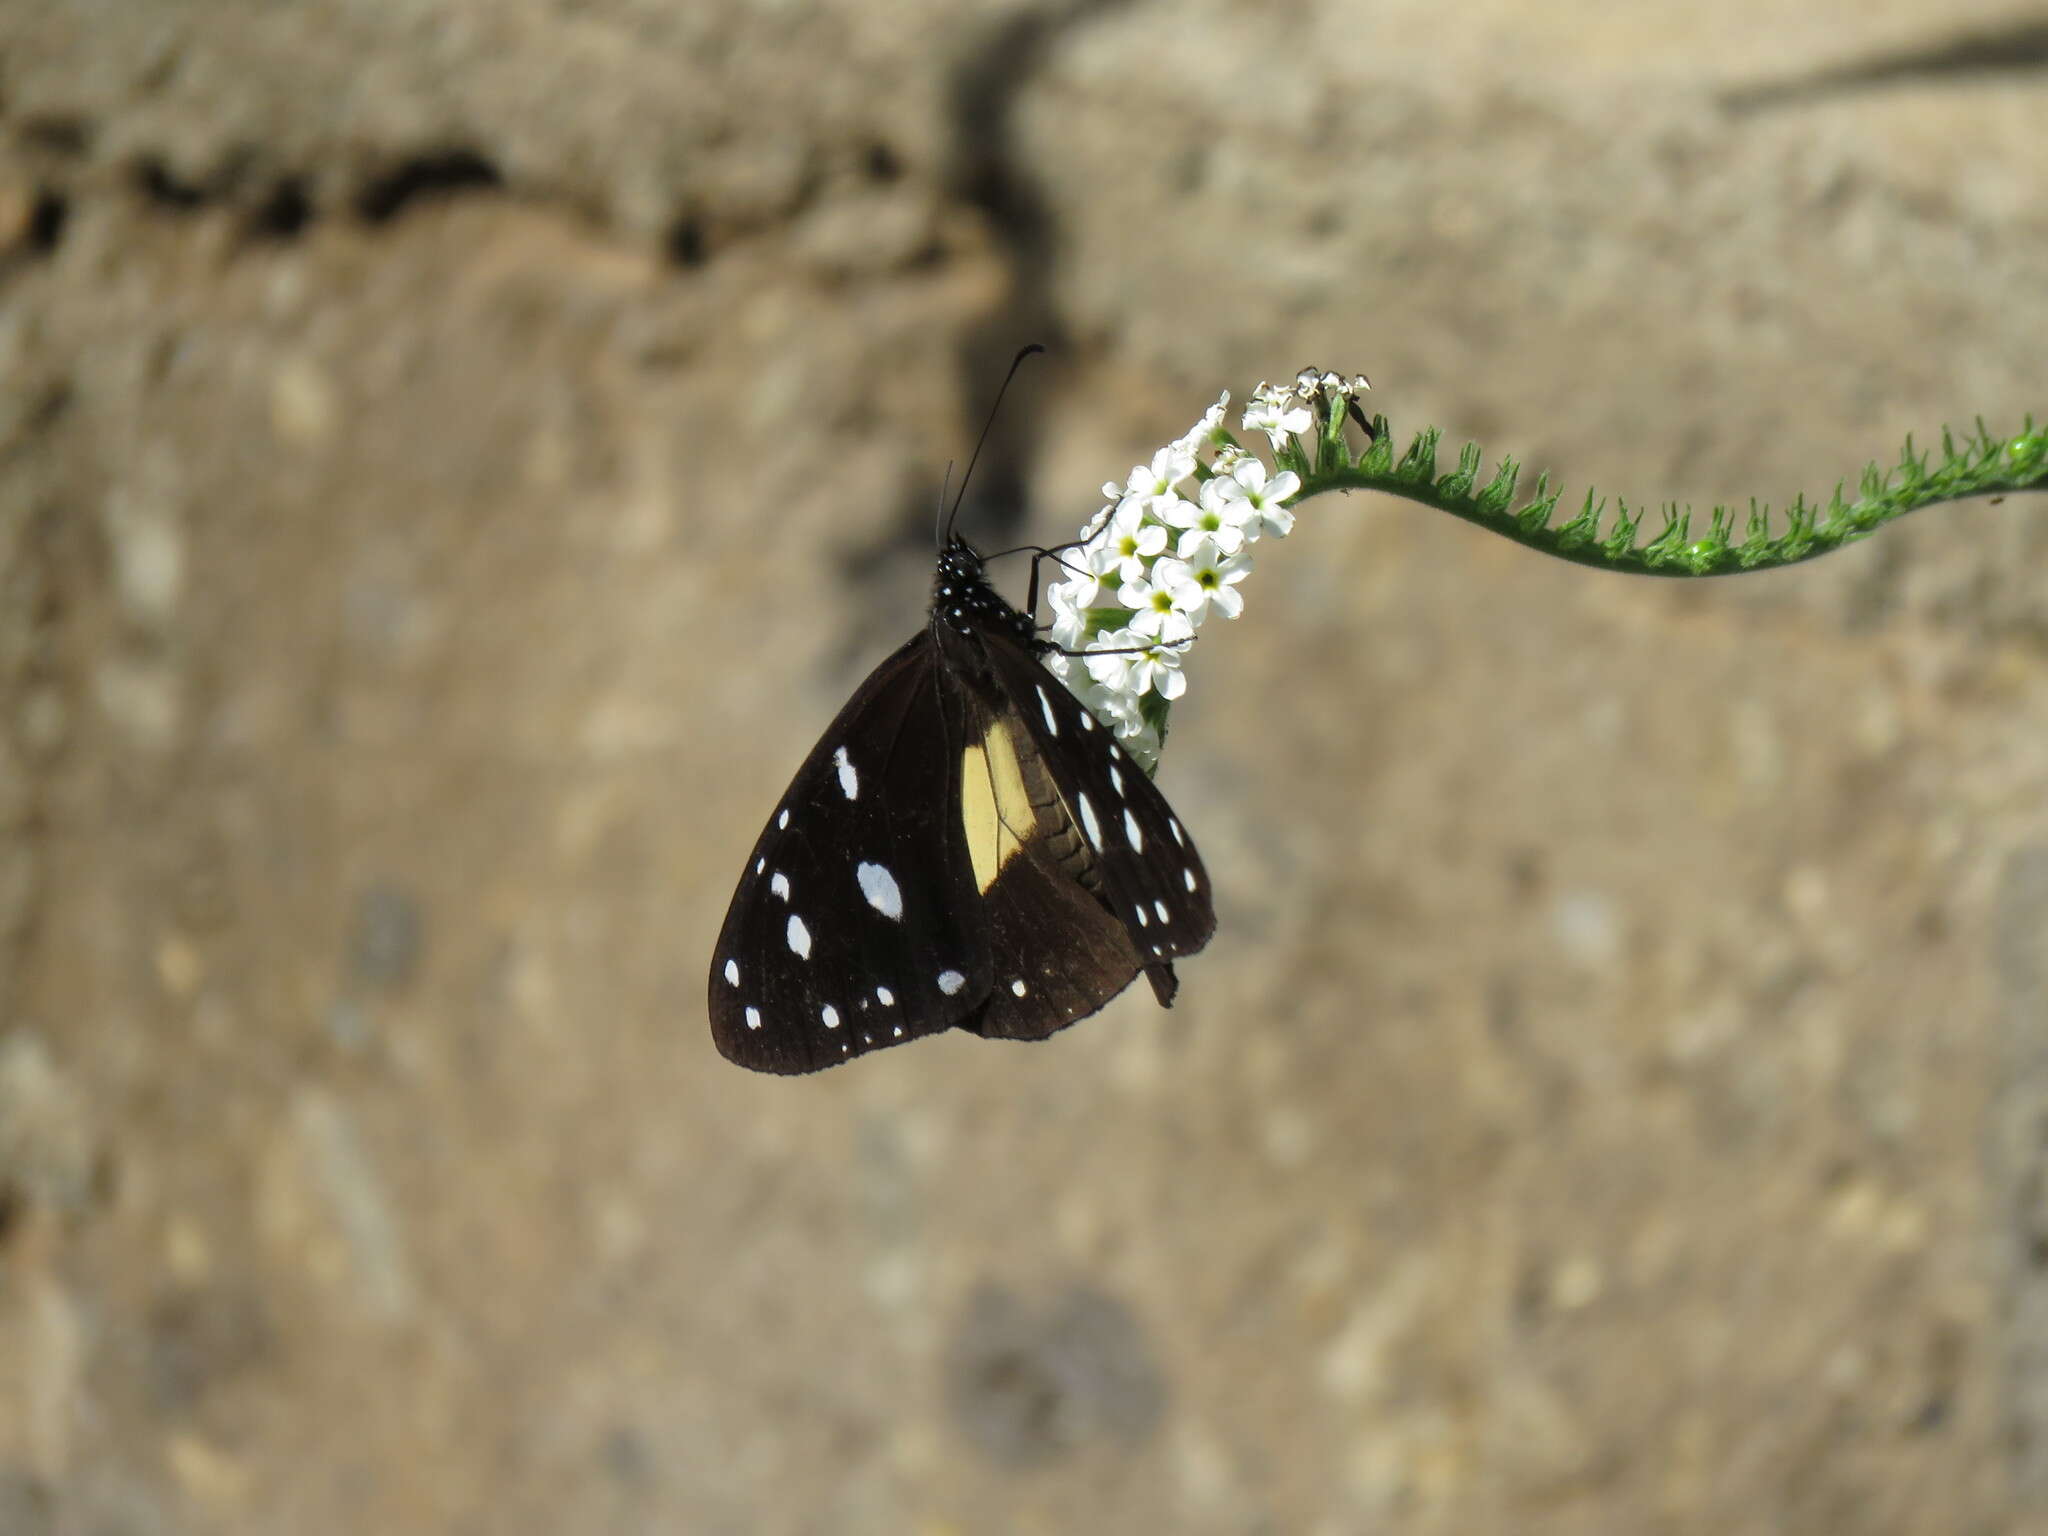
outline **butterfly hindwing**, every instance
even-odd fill
[[[885,660],[857,690],[799,769],[752,851],[714,952],[709,988],[712,1034],[723,1055],[745,1067],[779,1073],[807,1072],[950,1027],[972,1013],[991,986],[987,926],[969,876],[962,828],[952,808],[958,800],[960,703],[941,678],[933,635],[926,630]]]
[[[986,1008],[968,1027],[986,1035],[1037,1039],[1098,1010],[1144,971],[1161,1003],[1171,1003],[1177,985],[1170,961],[1204,947],[1216,925],[1206,872],[1195,849],[1152,781],[1065,686],[1038,662],[1030,647],[996,631],[966,639],[983,653],[993,721],[1011,741],[1035,835],[1025,840],[984,891],[994,983]]]
[[[1078,834],[1067,821],[1047,766],[1002,694],[969,697],[959,813],[967,835],[971,876],[988,926],[993,986],[983,1007],[961,1027],[992,1037],[1039,1039],[1099,1009],[1127,986],[1143,967],[1119,923],[1083,880],[1090,862]]]

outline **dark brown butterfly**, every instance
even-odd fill
[[[1202,949],[1216,927],[1207,875],[1191,841],[1149,776],[1039,658],[1054,648],[987,582],[982,555],[950,533],[940,549],[928,624],[863,681],[798,770],[750,855],[715,947],[708,990],[713,1037],[724,1056],[754,1070],[800,1074],[956,1026],[990,1038],[1041,1039],[1100,1009],[1142,973],[1165,1006],[1178,989],[1172,960]]]

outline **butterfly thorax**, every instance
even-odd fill
[[[942,625],[964,636],[996,630],[1037,650],[1041,643],[1031,617],[1017,610],[987,583],[984,558],[964,541],[954,537],[941,551],[934,579],[931,620],[934,627]]]

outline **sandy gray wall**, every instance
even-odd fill
[[[1936,511],[1812,568],[1694,588],[1569,570],[1402,503],[1327,497],[1260,555],[1242,622],[1206,631],[1160,779],[1208,855],[1223,925],[1169,1014],[1138,994],[1040,1048],[941,1039],[804,1081],[753,1079],[715,1056],[702,1017],[708,951],[742,857],[779,786],[854,680],[919,621],[936,489],[1020,342],[1055,347],[1015,393],[972,511],[976,537],[1056,539],[1216,394],[1315,363],[1373,374],[1379,407],[1634,500],[1822,492],[1911,431],[2048,409],[2048,20],[2024,4],[959,5],[10,0],[0,29],[0,1533],[52,1532],[2008,1532],[2048,1526],[2048,540],[2028,499]]]

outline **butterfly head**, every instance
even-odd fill
[[[932,620],[963,634],[985,632],[992,628],[1008,631],[1027,643],[1036,641],[1036,631],[1030,617],[1016,609],[987,583],[984,558],[967,542],[955,535],[942,547],[935,572],[932,605]]]
[[[935,574],[934,595],[936,600],[949,594],[985,585],[985,562],[982,556],[962,538],[953,534],[940,550]]]

